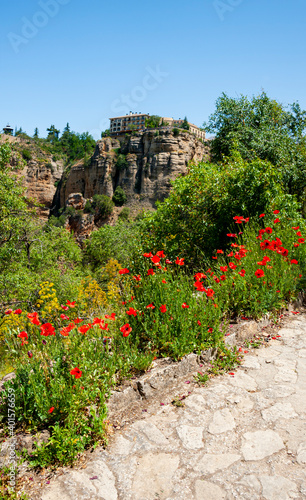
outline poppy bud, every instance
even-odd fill
[[[27,353],[29,358],[32,358],[33,357],[33,353],[31,351],[27,351],[29,352]]]
[[[46,340],[42,340],[43,345],[46,345],[47,344]]]

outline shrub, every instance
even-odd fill
[[[32,153],[27,149],[23,149],[22,152],[22,156],[24,160],[29,161],[32,159]]]
[[[173,134],[176,138],[180,133],[180,132],[178,128],[173,128]]]
[[[130,213],[130,209],[128,207],[124,207],[119,214],[118,218],[119,217],[122,220],[128,220],[129,218]]]
[[[89,213],[93,214],[95,211],[92,205],[92,202],[88,199],[85,204],[84,211],[85,213]]]
[[[116,168],[121,171],[122,170],[126,169],[128,167],[128,163],[124,154],[119,154],[116,161]]]
[[[112,199],[116,206],[121,206],[127,201],[127,197],[123,189],[119,186],[118,186],[115,191],[113,196]]]
[[[111,215],[113,211],[114,205],[113,201],[107,196],[105,195],[100,195],[96,194],[93,196],[92,207],[94,208],[97,215],[99,217],[105,218]]]

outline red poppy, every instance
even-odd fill
[[[207,289],[206,292],[207,297],[213,297],[213,296],[215,292],[211,289]]]
[[[150,251],[149,253],[145,253],[144,252],[143,257],[148,258],[154,257],[153,256],[153,255]]]
[[[165,264],[173,264],[171,263],[173,262],[168,259],[167,258],[165,262],[167,263]]]
[[[78,332],[82,334],[86,334],[87,332],[91,327],[88,325],[83,325],[78,328]]]
[[[190,308],[188,307],[190,306],[185,303],[183,303],[182,306],[183,310],[184,309]]]
[[[201,320],[197,320],[197,323],[200,327],[202,325],[200,321]]]
[[[265,214],[263,213],[259,215],[259,218],[261,218],[265,216]]]
[[[299,229],[299,226],[295,226],[297,227],[292,227],[292,229],[297,230]]]
[[[31,359],[33,357],[33,353],[31,351],[27,351],[29,352],[27,353],[29,358]],[[24,341],[22,344],[23,346]]]
[[[221,281],[225,281],[226,280],[226,276],[225,275],[221,275],[220,278]]]
[[[66,311],[70,309],[69,308],[68,306],[61,305],[61,308]]]
[[[217,256],[212,256],[212,259],[217,260]]]
[[[168,310],[167,309],[166,305],[161,305],[160,307],[160,311],[163,313],[164,313]]]
[[[298,242],[302,244],[303,242],[304,244],[305,240],[304,238],[300,238],[299,237]]]
[[[160,261],[160,257],[159,257],[156,255],[152,257],[151,260],[154,264],[158,264]]]
[[[273,213],[275,214],[277,214],[281,211],[277,210],[274,210]]]
[[[223,250],[217,250],[217,253],[220,254],[224,254]]]
[[[103,323],[100,323],[99,326],[100,329],[105,331],[109,331],[108,325],[107,322],[104,326]]]
[[[271,227],[267,227],[265,230],[266,233],[268,234],[272,234],[273,230]]]
[[[73,369],[70,372],[71,375],[75,376],[76,379],[79,379],[82,375],[82,371],[77,367]]]
[[[56,408],[52,407],[48,410],[49,415],[50,414],[54,411],[54,409]]]
[[[145,307],[148,309],[153,309],[156,307],[152,304],[150,304]]]
[[[235,270],[237,267],[238,266],[233,263],[231,262],[230,261],[229,266],[232,270]]]
[[[22,310],[21,309],[17,309],[14,311],[15,312],[13,313],[18,315],[22,313]]]
[[[245,272],[246,272],[244,269],[240,269],[242,270],[238,272],[239,275],[243,277],[245,276]]]
[[[291,264],[298,264],[298,261],[296,259],[292,259],[291,262]]]
[[[288,252],[289,253],[287,249],[282,249],[281,253],[284,257],[288,256]]]
[[[68,299],[66,302],[66,305],[72,308],[74,308],[76,304],[76,301],[70,302]]]
[[[98,325],[102,323],[103,325],[104,321],[105,320],[96,317],[96,319],[95,317],[92,324],[94,325]]]
[[[128,323],[124,325],[120,328],[120,330],[123,334],[123,338],[124,337],[130,336],[129,335],[132,330],[132,329]]]
[[[120,269],[119,272],[120,275],[127,274],[129,273],[129,270],[126,268],[122,268],[124,269]]]
[[[194,284],[195,287],[197,288],[198,292],[202,292],[205,291],[204,285],[199,281],[196,281]]]
[[[111,313],[111,315],[106,314],[105,317],[107,319],[115,320],[116,313],[115,315],[115,313]]]
[[[209,328],[208,331],[208,333],[212,333],[213,332],[213,328]]]
[[[278,223],[279,221],[280,223],[280,219],[278,218],[277,218],[274,220],[274,224]]]
[[[153,269],[149,269],[147,273],[147,276],[152,275],[154,275],[155,274]]]
[[[128,311],[126,311],[126,315],[127,314],[131,316],[132,314],[135,318],[137,316],[137,312],[134,308],[130,307]]]
[[[157,256],[161,258],[165,258],[164,251],[158,251],[156,254]]]
[[[201,279],[205,279],[208,277],[203,273],[199,273],[201,272],[197,273],[194,276],[194,278],[197,280],[195,281],[200,281]]]
[[[13,311],[12,309],[9,309],[5,311],[5,314],[8,315],[14,312]]]
[[[60,317],[62,320],[69,320],[69,317],[67,315],[63,314],[61,314]]]
[[[17,335],[20,339],[21,338],[26,340],[28,339],[28,335],[25,331],[23,331],[21,332]]]
[[[237,234],[231,233],[227,234],[228,237],[233,237],[237,238]]]
[[[259,269],[258,268],[255,272],[255,276],[258,278],[263,277],[265,274],[263,270]]]
[[[27,316],[30,322],[35,325],[40,325],[40,322],[38,318],[38,313],[36,312],[32,313],[28,313]]]
[[[301,232],[299,231],[295,234],[298,236],[302,236]]]
[[[138,275],[133,276],[133,280],[134,278],[137,282],[141,281],[141,275],[140,274]]]
[[[234,254],[232,250],[227,256],[228,257],[232,257]]]
[[[60,334],[63,336],[69,336],[69,334],[71,330],[71,328],[67,327],[65,327],[60,330]]]
[[[184,258],[179,259],[177,256],[175,263],[176,263],[176,264],[181,266],[184,265]]]
[[[41,335],[46,336],[54,336],[55,334],[55,329],[51,323],[46,323],[42,325],[41,326]]]
[[[226,266],[220,266],[220,271],[223,272],[227,272],[228,271],[228,267]]]
[[[168,282],[164,279],[162,279],[162,283],[165,284]]]

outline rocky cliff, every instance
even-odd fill
[[[76,164],[68,171],[64,172],[55,200],[58,208],[66,206],[69,196],[73,193],[80,193],[85,199],[89,199],[95,194],[102,194],[112,197],[117,186],[122,187],[127,195],[127,205],[142,208],[153,208],[157,200],[162,201],[168,196],[171,185],[171,181],[180,175],[186,173],[188,164],[191,160],[197,162],[208,156],[209,150],[208,143],[201,142],[193,135],[185,131],[180,131],[177,136],[172,130],[152,130],[117,139],[107,137],[97,142],[95,153],[87,165],[80,162]]]

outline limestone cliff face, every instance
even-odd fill
[[[198,162],[209,155],[209,147],[207,143],[202,143],[193,135],[187,132],[180,132],[178,136],[174,135],[172,130],[159,130],[158,135],[155,130],[138,133],[127,138],[120,138],[120,142],[116,139],[108,137],[98,141],[95,152],[88,166],[80,162],[74,165],[69,172],[65,172],[57,195],[58,203],[62,207],[66,205],[69,196],[73,193],[81,193],[85,199],[89,199],[95,194],[102,194],[112,197],[117,186],[122,187],[127,195],[127,205],[138,205],[145,208],[154,207],[157,200],[163,201],[168,195],[171,185],[171,181],[180,175],[186,173],[189,161]],[[117,164],[119,154],[124,156],[126,162],[120,168]]]

